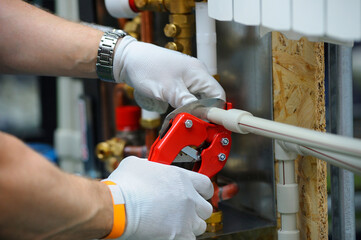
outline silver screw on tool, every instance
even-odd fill
[[[226,159],[226,155],[223,153],[221,153],[218,155],[219,161],[225,161]]]
[[[193,124],[192,120],[189,120],[189,119],[185,121],[185,127],[188,128],[192,128]]]
[[[229,139],[227,138],[223,138],[221,139],[221,143],[223,146],[227,146],[229,143]]]

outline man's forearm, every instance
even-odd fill
[[[0,0],[1,5],[0,12],[0,50],[0,71],[4,73],[20,73],[57,76],[66,76],[96,78],[95,66],[98,46],[103,32],[90,27],[68,21],[46,12],[22,1],[16,0]]]
[[[68,174],[63,172],[26,146],[19,140],[14,137],[0,132],[0,214],[0,239],[83,239],[100,238],[106,236],[112,228],[113,214],[112,198],[106,185],[99,182]]]

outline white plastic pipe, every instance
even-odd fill
[[[351,171],[356,173],[361,174],[361,161],[360,157],[348,156],[346,156],[343,154],[336,153],[332,152],[309,147],[303,146],[296,144],[287,142],[279,141],[280,146],[287,151],[291,151],[299,154],[305,156],[312,156],[323,160],[331,164]]]
[[[341,154],[348,156],[352,156],[361,159],[361,140],[336,135],[327,133],[317,132],[316,131],[281,123],[256,117],[254,117],[251,113],[237,109],[225,110],[217,108],[209,108],[207,115],[207,119],[215,123],[222,125],[229,130],[235,132],[244,134],[251,133],[298,144],[304,146]]]
[[[57,81],[57,128],[54,134],[54,143],[57,153],[60,167],[67,172],[80,174],[84,174],[84,163],[82,159],[81,144],[82,143],[80,122],[79,119],[79,113],[78,104],[73,104],[78,101],[79,96],[84,93],[82,82],[79,80],[67,77],[59,77]],[[68,0],[58,0],[55,2],[56,12],[57,15],[72,21],[79,21],[79,10],[78,1]]]
[[[217,65],[216,42],[216,31],[215,20],[208,16],[208,3],[204,2],[197,2],[195,7],[196,13],[196,31],[197,53],[197,58],[205,64],[210,74],[213,75],[217,74]]]
[[[110,15],[116,18],[134,18],[137,14],[137,13],[133,11],[131,7],[130,8],[129,0],[105,0],[105,4],[106,8]]]
[[[298,185],[295,179],[295,160],[298,155],[284,149],[279,143],[279,141],[275,141],[275,156],[278,161],[279,167],[279,181],[277,184],[277,209],[280,214],[281,220],[281,227],[278,231],[278,240],[299,240],[299,231],[297,228],[297,212],[299,211],[298,192]]]

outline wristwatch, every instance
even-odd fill
[[[117,29],[113,29],[112,31],[105,32],[100,41],[97,58],[96,67],[96,72],[99,78],[104,81],[115,82],[114,76],[113,73],[113,67],[114,51],[116,44],[119,39],[124,37],[128,35],[127,33],[121,30]]]

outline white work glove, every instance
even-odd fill
[[[225,92],[218,82],[209,74],[204,64],[197,59],[187,55],[151,44],[138,41],[130,36],[126,36],[118,44],[115,51],[113,66],[114,77],[117,82],[124,82],[134,88],[137,102],[142,107],[151,110],[152,104],[160,104],[165,101],[176,108],[191,102],[197,100],[197,97],[208,98],[219,98],[225,100]]]
[[[209,178],[204,175],[177,167],[157,163],[131,156],[124,159],[113,173],[106,179],[117,184],[121,190],[125,201],[126,217],[126,229],[121,239],[137,239],[142,240],[147,239],[158,240],[179,239],[190,240],[205,232],[206,228],[206,224],[204,220],[210,217],[212,212],[212,207],[210,203],[205,200],[211,198],[213,194],[213,186]]]

